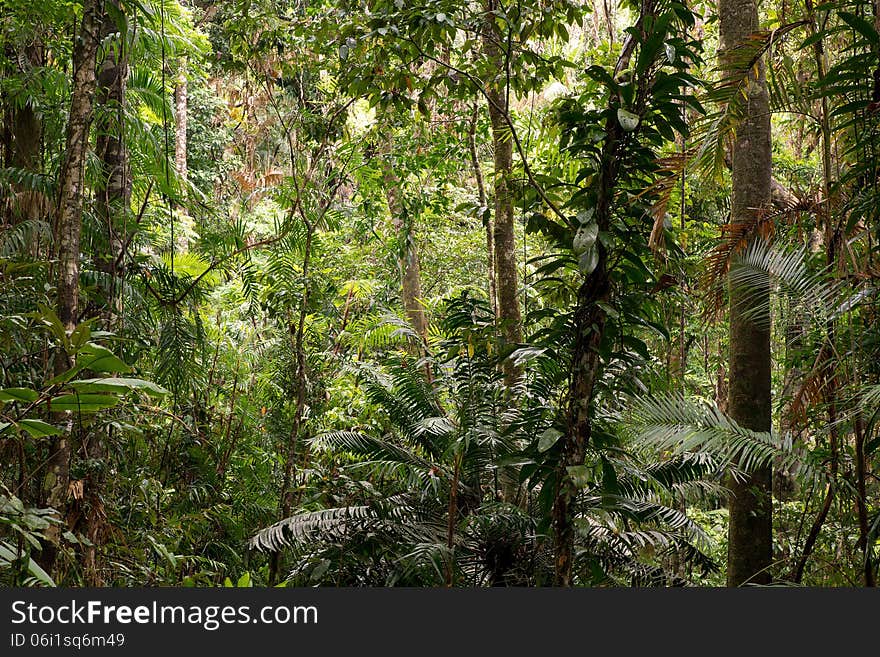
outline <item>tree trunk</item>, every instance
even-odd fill
[[[117,285],[117,267],[126,237],[126,216],[131,196],[128,152],[125,143],[124,103],[129,68],[125,48],[125,25],[119,25],[116,18],[123,15],[119,0],[109,0],[115,11],[105,12],[101,26],[101,41],[108,45],[97,75],[96,152],[102,166],[102,175],[96,186],[96,213],[107,230],[109,253],[97,254],[97,268],[107,276],[107,284],[99,283],[99,288],[105,298],[100,313],[108,330],[113,330],[115,322],[121,313],[121,299]],[[92,468],[84,483],[82,510],[85,534],[91,543],[83,548],[84,575],[89,586],[103,586],[98,563],[98,554],[106,532],[106,515],[102,497],[103,477],[101,468]],[[92,463],[102,463],[106,455],[106,441],[110,435],[94,431],[83,444],[83,452]]]
[[[174,91],[175,112],[174,153],[174,167],[179,183],[177,190],[179,201],[185,201],[188,178],[188,164],[187,160],[188,138],[188,95],[187,76],[188,60],[186,56],[182,56],[178,62],[179,68]],[[172,248],[179,252],[187,252],[189,248],[188,235],[193,227],[193,223],[187,212],[186,207],[178,203],[176,207],[176,222],[178,230],[173,233],[173,244]]]
[[[769,431],[771,427],[771,382],[770,329],[744,316],[752,304],[760,302],[758,298],[769,299],[769,283],[765,289],[744,291],[734,288],[730,289],[730,374],[727,413],[740,425],[756,431]],[[768,465],[745,474],[745,479],[730,478],[728,567],[727,586],[738,586],[748,583],[764,584],[770,581],[769,568],[772,562],[772,472]],[[748,222],[771,202],[771,142],[769,100],[763,64],[758,62],[756,79],[749,74],[746,92],[748,97],[746,115],[738,126],[732,145],[732,180],[731,223]],[[756,0],[719,0],[720,29],[722,66],[728,61],[726,56],[758,29],[758,10]]]
[[[599,351],[607,320],[607,314],[604,308],[611,295],[611,280],[606,249],[600,240],[595,243],[598,250],[598,264],[579,287],[574,316],[574,336],[570,366],[566,416],[567,432],[562,438],[562,456],[556,472],[556,488],[551,515],[554,533],[555,585],[570,587],[573,582],[575,515],[573,505],[578,491],[568,469],[583,465],[592,430],[592,406],[595,384],[601,374],[601,359]],[[614,206],[614,198],[621,172],[621,151],[624,133],[614,111],[606,122],[595,199],[595,219],[600,233],[610,230]],[[636,45],[636,37],[630,33],[615,66],[615,77],[628,68]],[[634,111],[640,115],[644,110],[652,80],[650,74],[638,82],[638,94],[633,104]],[[653,0],[643,0],[637,25],[643,42],[647,37],[643,20],[655,10]],[[615,110],[617,99],[609,98],[610,109]]]
[[[5,161],[7,166],[35,173],[41,170],[41,157],[42,122],[31,103],[20,105],[13,99],[7,108],[5,133],[6,145]],[[48,204],[40,193],[32,190],[18,188],[5,209],[0,207],[0,211],[7,213],[8,223],[13,225],[25,221],[40,218]],[[22,60],[29,67],[41,66],[43,61],[42,47],[38,44],[25,47]],[[13,61],[18,61],[19,57],[12,57]]]
[[[112,330],[114,319],[121,309],[116,298],[117,263],[126,239],[126,217],[132,193],[129,159],[124,137],[124,105],[129,68],[122,30],[113,16],[122,16],[119,0],[111,0],[115,8],[113,15],[105,14],[101,28],[102,41],[119,32],[120,36],[109,43],[98,74],[96,134],[96,153],[102,165],[102,176],[96,187],[96,211],[107,232],[109,253],[100,255],[96,266],[108,276],[110,282],[105,290],[106,302],[103,312],[108,329]]]
[[[484,226],[486,238],[488,294],[492,311],[497,314],[497,299],[495,273],[495,264],[494,227],[491,213],[488,208],[485,187],[482,170],[477,152],[476,139],[476,128],[479,110],[476,103],[473,108],[468,131],[468,143],[472,169],[477,187],[480,218]]]
[[[93,117],[93,99],[96,89],[96,59],[100,38],[100,31],[103,3],[99,0],[85,0],[83,7],[83,16],[74,46],[72,94],[66,131],[66,149],[59,177],[57,211],[54,229],[57,266],[56,294],[57,314],[65,329],[71,330],[78,324],[79,297],[80,241],[86,160],[89,143],[89,132]],[[71,434],[73,423],[68,421],[69,430],[55,440],[48,462],[44,486],[47,504],[57,510],[62,518],[68,495]],[[55,564],[57,542],[61,529],[53,524],[47,532],[49,540],[43,551],[42,562],[51,572]],[[60,349],[55,358],[55,374],[66,371],[70,364],[66,354]]]
[[[188,112],[187,79],[187,67],[188,61],[186,57],[181,57],[179,61],[179,70],[174,91],[175,109],[175,146],[174,150],[175,160],[175,170],[182,183],[186,182],[188,178],[187,151]]]
[[[384,178],[386,197],[394,228],[397,234],[399,243],[398,261],[400,270],[403,306],[412,326],[424,343],[427,339],[427,321],[424,308],[420,300],[422,296],[420,264],[417,246],[415,242],[413,221],[402,200],[400,180],[391,166],[386,166]]]
[[[487,99],[493,139],[494,167],[494,260],[497,295],[497,308],[496,315],[506,346],[512,346],[522,341],[521,316],[518,297],[518,281],[514,227],[514,212],[512,183],[513,157],[513,140],[506,118],[509,110],[508,97],[509,86],[507,77],[511,60],[511,52],[506,48],[507,40],[500,30],[491,12],[499,9],[496,0],[487,0],[483,48],[496,73],[495,77],[487,81]],[[517,369],[509,359],[505,364],[505,376],[508,384],[513,383],[518,377]]]

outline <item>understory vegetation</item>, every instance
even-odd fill
[[[880,4],[863,1],[649,0],[341,0],[30,0],[0,0],[0,581],[5,586],[873,586],[878,575],[880,339],[877,296],[880,186]]]

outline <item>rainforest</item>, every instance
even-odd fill
[[[500,587],[873,587],[880,541],[880,267],[880,1],[870,0],[269,0],[0,0],[0,585],[7,587]]]

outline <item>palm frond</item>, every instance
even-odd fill
[[[809,272],[806,262],[807,253],[805,248],[792,249],[771,245],[765,240],[758,239],[752,241],[745,251],[732,261],[728,277],[731,288],[741,291],[742,316],[762,327],[769,328],[771,322],[770,291],[786,296],[791,304],[796,304],[818,324],[823,325],[841,305],[840,298],[842,282],[828,279],[827,272],[823,270],[816,273]]]
[[[720,411],[714,403],[702,400],[690,400],[678,394],[666,394],[647,397],[634,401],[629,408],[629,422],[638,440],[655,445],[659,450],[669,450],[676,455],[691,452],[704,452],[717,457],[736,475],[775,463],[793,473],[811,474],[817,470],[809,454],[795,446],[789,436],[780,436],[772,431],[763,432],[746,429]]]

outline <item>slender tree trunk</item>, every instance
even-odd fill
[[[188,94],[187,77],[188,59],[184,56],[179,59],[179,70],[174,90],[175,112],[175,142],[174,146],[175,164],[175,171],[182,182],[186,182],[188,178],[187,151],[188,121]]]
[[[810,528],[800,557],[795,567],[792,578],[795,583],[801,583],[807,563],[812,553],[833,502],[836,492],[839,463],[839,445],[837,401],[837,381],[831,359],[831,355],[833,351],[833,339],[829,339],[823,346],[817,359],[822,363],[823,379],[823,395],[827,410],[829,433],[829,448],[830,452],[829,479],[823,503]]]
[[[769,283],[763,291],[730,289],[730,381],[727,413],[740,425],[756,431],[769,431],[771,427],[771,368],[769,328],[747,318],[746,314],[753,303],[769,299]],[[770,581],[769,568],[772,562],[772,471],[768,465],[746,473],[744,479],[730,478],[728,567],[727,580],[729,586],[739,586],[746,583],[764,584]],[[763,65],[758,62],[756,79],[749,75],[746,92],[748,96],[746,116],[738,126],[732,146],[732,180],[731,223],[747,222],[769,205],[771,198],[771,145],[769,99]],[[721,51],[722,66],[728,63],[727,55],[759,28],[757,0],[719,0]]]
[[[384,178],[387,201],[392,220],[392,224],[397,234],[399,244],[398,261],[401,276],[402,298],[404,309],[412,326],[424,343],[427,339],[427,321],[425,311],[421,301],[422,296],[420,264],[418,249],[415,241],[413,219],[403,203],[400,179],[391,167],[386,166]]]
[[[99,43],[103,3],[99,0],[85,0],[83,7],[83,17],[74,44],[72,93],[66,132],[66,148],[59,176],[57,210],[54,229],[56,252],[56,294],[57,314],[65,329],[71,330],[78,324],[79,296],[80,241],[86,160],[89,144],[89,132],[93,117],[93,99],[96,88],[96,60]],[[72,422],[68,422],[68,432],[56,438],[48,460],[44,488],[47,504],[56,509],[63,519],[68,493]],[[43,551],[42,562],[51,572],[54,568],[60,527],[53,524],[47,532],[49,540]],[[69,368],[68,356],[60,349],[55,358],[56,375]]]
[[[451,588],[454,584],[455,561],[454,557],[455,535],[455,529],[458,518],[458,494],[459,480],[463,455],[458,453],[454,458],[454,464],[453,477],[451,481],[447,514],[447,557],[445,579],[445,586]]]
[[[285,456],[279,508],[281,519],[289,517],[293,508],[294,494],[292,487],[295,475],[298,445],[303,422],[308,390],[307,366],[304,339],[305,320],[308,314],[310,263],[314,231],[314,225],[303,218],[306,229],[306,236],[302,266],[303,290],[301,303],[296,324],[289,323],[295,355],[295,368],[296,398],[293,421],[290,432]],[[280,551],[275,551],[272,555],[269,566],[269,584],[274,585],[277,581],[280,565]]]
[[[522,322],[518,296],[518,280],[514,226],[514,199],[512,185],[513,159],[513,139],[506,119],[509,109],[508,97],[509,91],[508,75],[512,57],[506,36],[502,34],[492,14],[501,5],[495,0],[486,0],[486,19],[484,23],[483,48],[496,73],[494,78],[487,81],[487,99],[493,139],[494,167],[494,260],[497,296],[497,318],[505,344],[511,346],[522,341]],[[519,374],[511,361],[505,361],[505,378],[509,384],[515,381]]]
[[[178,72],[175,83],[174,94],[175,111],[174,140],[174,169],[179,182],[178,193],[180,201],[185,201],[188,178],[188,164],[187,160],[188,138],[188,59],[185,55],[178,60]],[[179,252],[186,252],[189,248],[188,235],[193,227],[192,219],[188,215],[185,205],[176,204],[176,215],[178,229],[175,233],[174,248]]]
[[[551,516],[554,533],[555,585],[569,587],[573,584],[574,520],[575,512],[573,506],[578,491],[568,469],[583,465],[592,430],[592,406],[595,384],[601,373],[601,361],[599,350],[607,320],[607,314],[603,307],[610,297],[611,285],[606,249],[601,241],[597,241],[598,263],[579,287],[574,315],[574,336],[570,366],[566,416],[567,430],[562,439],[562,456],[556,474],[556,488]],[[619,181],[623,132],[614,112],[614,118],[607,119],[595,203],[595,218],[600,232],[609,230],[613,213],[615,189]],[[617,62],[615,76],[628,67],[635,47],[635,39],[630,35]],[[634,104],[635,111],[641,112],[646,101],[647,80],[641,80],[639,93]],[[653,11],[653,0],[643,0],[638,25],[644,39],[643,18]]]
[[[480,108],[475,104],[472,111],[468,133],[468,143],[472,169],[477,187],[479,208],[486,235],[486,240],[488,291],[490,302],[493,312],[497,313],[497,298],[495,274],[495,261],[494,228],[491,211],[489,210],[483,175],[478,155],[476,143],[476,126]]]
[[[792,435],[798,432],[799,421],[792,404],[793,392],[802,383],[803,373],[798,365],[792,364],[787,367],[783,379],[782,395],[783,399],[788,399],[780,415],[780,431],[783,435],[787,434]],[[798,354],[803,348],[805,333],[803,312],[793,303],[789,303],[785,331],[785,350],[788,355],[787,360],[794,354]],[[774,460],[773,479],[773,495],[777,500],[784,501],[792,498],[798,490],[797,482],[793,474],[784,467],[783,458]]]

